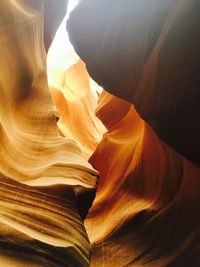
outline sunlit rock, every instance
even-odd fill
[[[58,30],[55,38],[49,50],[47,63],[48,69],[48,80],[51,93],[59,114],[59,119],[58,126],[63,135],[76,141],[80,148],[85,158],[88,159],[95,150],[105,131],[105,128],[95,115],[95,110],[97,105],[98,95],[98,91],[102,89],[92,81],[86,70],[84,62],[80,59],[74,50],[69,40],[66,30],[66,21],[68,17],[68,12],[66,16]]]
[[[91,266],[143,266],[148,263],[148,266],[180,266],[183,262],[197,266],[199,261],[198,246],[200,238],[199,226],[200,214],[198,206],[200,199],[199,189],[200,185],[200,170],[162,142],[148,124],[144,122],[130,103],[113,96],[104,91],[100,97],[97,109],[97,115],[108,129],[99,145],[90,159],[90,163],[100,172],[97,193],[85,223],[89,238],[92,244],[92,257]]]
[[[36,1],[33,9],[26,1],[2,0],[0,4],[0,113],[0,189],[1,193],[0,218],[1,231],[0,238],[0,263],[1,267],[10,266],[89,266],[90,247],[83,223],[77,208],[77,202],[80,194],[89,193],[95,189],[97,173],[83,157],[80,150],[75,141],[61,136],[58,130],[54,105],[49,92],[46,71],[46,54],[43,43],[43,24],[42,1]]]
[[[125,1],[119,0],[111,1],[82,0],[69,17],[69,13],[78,1],[69,1],[68,11],[51,45],[60,18],[54,20],[50,10],[55,4],[55,15],[65,1],[0,0],[0,182],[0,267],[25,266],[49,267],[68,266],[121,267],[128,266],[169,267],[199,266],[200,215],[199,208],[200,171],[198,167],[199,143],[198,82],[196,72],[199,61],[198,46],[199,30],[197,26],[199,2],[186,0],[182,1],[137,0]],[[66,27],[68,17],[69,36],[74,46],[70,43]],[[47,61],[44,47],[49,48]],[[46,32],[43,32],[44,15]],[[47,2],[52,4],[45,8]],[[62,14],[66,13],[63,7]],[[93,198],[93,203],[88,213]]]

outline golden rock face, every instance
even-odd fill
[[[84,157],[88,160],[96,148],[102,137],[102,136],[106,129],[101,122],[95,115],[95,110],[97,106],[98,97],[97,90],[102,90],[90,77],[87,72],[84,62],[77,55],[69,41],[65,26],[68,15],[66,16],[58,30],[55,38],[48,52],[47,62],[48,78],[50,91],[58,112],[59,114],[59,119],[58,126],[63,135],[76,141],[81,150]]]
[[[200,214],[198,208],[199,199],[200,171],[196,166],[183,158],[161,141],[149,125],[142,120],[132,105],[103,91],[99,101],[98,115],[108,129],[89,161],[100,173],[96,196],[86,219],[85,224],[90,241],[93,245],[91,266],[146,266],[169,266],[177,266],[179,261],[190,259],[192,254],[195,258],[195,264],[199,262],[195,251],[199,242],[199,222]],[[109,106],[114,103],[114,107]],[[107,123],[108,115],[110,119]]]
[[[95,83],[91,78],[82,59],[75,52],[69,40],[65,27],[69,14],[64,19],[53,41],[46,57],[43,41],[43,1],[32,1],[1,0],[0,5],[0,225],[1,229],[0,240],[0,267],[31,266],[43,267],[92,266],[96,267],[153,266],[199,266],[199,230],[200,212],[198,207],[200,199],[200,169],[163,142],[150,126],[139,114],[137,109],[133,104],[111,94]]]
[[[108,130],[104,135],[89,161],[100,173],[96,196],[86,219],[85,224],[92,247],[91,266],[160,266],[200,266],[199,248],[200,238],[199,226],[200,216],[198,205],[200,197],[199,191],[200,175],[199,165],[200,161],[200,141],[199,137],[200,131],[199,117],[200,111],[198,100],[200,96],[199,68],[200,54],[196,44],[200,42],[200,29],[198,25],[199,10],[200,6],[199,1],[163,1],[157,0],[143,1],[101,0],[82,0],[78,6],[71,12],[67,25],[69,37],[80,57],[85,63],[90,76],[108,92],[103,92],[100,96],[97,108],[96,114]]]
[[[46,55],[43,44],[42,14],[40,9],[41,3],[37,10],[20,1],[5,1],[0,2],[0,27],[1,31],[0,38],[0,99],[1,103],[0,108],[0,185],[1,194],[0,217],[1,231],[0,260],[1,266],[89,266],[90,246],[82,220],[77,209],[76,201],[80,193],[89,192],[96,187],[96,178],[98,174],[83,157],[76,143],[72,140],[59,135],[57,125],[54,105],[49,92],[46,71]]]

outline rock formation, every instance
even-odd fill
[[[108,130],[104,135],[99,145],[90,159],[90,163],[100,172],[97,193],[85,223],[89,238],[92,244],[92,257],[91,266],[171,266],[199,266],[200,262],[199,252],[200,236],[199,228],[200,216],[198,205],[200,198],[200,172],[199,168],[200,160],[200,117],[199,100],[200,94],[199,69],[200,55],[198,46],[200,39],[200,30],[198,21],[200,6],[198,1],[165,1],[161,0],[139,1],[135,0],[126,1],[118,0],[108,1],[84,0],[71,12],[67,25],[69,37],[77,53],[84,62],[91,77],[101,86],[111,94],[104,92],[100,95],[96,113]]]
[[[200,149],[199,98],[200,87],[198,71],[200,55],[198,45],[200,37],[200,29],[198,24],[200,4],[198,0],[100,0],[82,0],[69,15],[69,9],[55,36],[56,30],[65,12],[66,1],[38,0],[1,0],[0,5],[0,225],[0,267],[68,267],[90,266],[97,267],[123,267],[127,266],[144,267],[198,267],[200,263],[200,208],[200,184],[199,153]]]
[[[89,266],[90,246],[77,204],[85,193],[89,194],[96,188],[96,178],[98,174],[83,157],[79,148],[73,140],[59,136],[54,105],[49,92],[46,71],[46,54],[43,43],[43,32],[42,25],[43,17],[41,1],[37,1],[37,8],[30,6],[26,1],[2,0],[0,4],[0,126],[0,189],[1,193],[0,216],[1,233],[0,238],[0,263],[1,267],[24,266]]]

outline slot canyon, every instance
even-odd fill
[[[0,0],[0,230],[0,267],[191,267],[200,267],[200,78],[200,26],[199,22],[200,0],[20,0]]]

